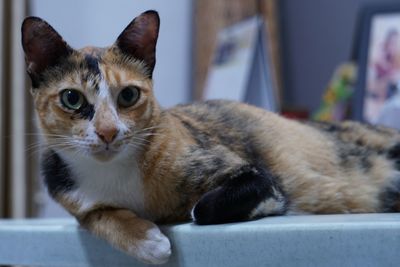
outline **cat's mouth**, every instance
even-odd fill
[[[117,146],[109,144],[105,144],[100,146],[99,146],[91,150],[91,155],[96,159],[100,161],[109,161],[113,159],[119,152],[120,154],[120,146]]]

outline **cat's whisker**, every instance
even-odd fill
[[[165,134],[157,133],[144,133],[146,134],[140,134],[143,136],[147,136],[145,137],[150,136],[165,136]]]
[[[146,143],[136,142],[129,142],[125,145],[132,146],[135,148],[139,148],[145,145],[146,145]]]
[[[30,152],[28,151],[38,148],[49,148],[50,146],[50,149],[52,145],[56,145],[55,144],[51,144],[42,142],[37,142],[33,143],[27,146],[26,151],[26,152]]]
[[[143,141],[149,143],[150,143],[150,141],[146,139],[141,137],[142,136],[132,135],[127,137],[124,137],[123,141],[124,140],[133,140],[131,139],[136,140],[138,140]]]
[[[49,150],[56,149],[61,152],[71,148],[72,148],[76,147],[72,144],[70,143],[59,143],[53,144],[38,142],[33,144],[32,144],[26,149],[26,153],[30,154],[31,156],[35,154],[39,153],[44,150],[49,149]]]
[[[152,133],[157,134],[155,133],[158,133],[153,130],[165,129],[165,127],[153,126],[155,127],[150,127],[142,129],[136,130],[132,133],[138,135]]]
[[[52,139],[53,142],[45,142],[41,141],[33,142],[28,146],[35,145],[45,145],[50,144],[55,142],[59,143],[63,143],[65,141],[69,141],[69,139],[65,138],[66,139],[60,138],[56,138],[58,139]]]
[[[60,138],[72,138],[71,136],[56,134],[52,134],[36,133],[29,133],[24,135],[26,135],[26,136],[43,137]]]
[[[52,140],[60,141],[65,140],[70,140],[72,139],[76,141],[76,140],[81,141],[92,141],[95,139],[91,140],[88,140],[88,139],[84,137],[74,136],[63,135],[57,134],[36,133],[28,133],[27,136],[35,136],[48,137]]]
[[[67,135],[53,134],[38,132],[32,132],[30,133],[24,133],[24,135],[33,136],[39,135],[39,136],[43,135],[47,135],[60,136],[65,136]]]
[[[130,142],[126,144],[129,146],[141,147],[147,145],[145,143],[135,142]]]
[[[31,152],[29,151],[36,149],[40,150],[38,149],[42,148],[48,148],[52,145],[57,145],[55,144],[50,144],[42,142],[37,142],[33,143],[27,146],[25,151],[27,152]]]
[[[150,127],[144,128],[138,131],[138,132],[142,132],[150,130],[159,129],[163,129],[166,127],[156,126],[152,126]]]
[[[32,146],[27,149],[26,148],[26,153],[34,154],[46,149],[56,149],[60,151],[64,151],[68,149],[76,147],[72,144],[64,143],[59,143],[57,144],[35,144],[35,146]],[[64,148],[66,149],[61,149]]]
[[[140,138],[140,139],[148,141],[150,144],[150,140],[147,140],[146,137],[155,136],[165,136],[164,134],[154,133],[145,133],[137,134],[139,133],[135,133],[124,137],[124,141],[125,139],[136,138]]]
[[[132,137],[129,139],[133,140],[131,139],[141,141],[148,143],[150,143],[150,141],[144,138],[136,137]]]

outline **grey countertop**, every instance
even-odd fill
[[[376,266],[400,266],[400,214],[359,214],[357,215],[312,215],[271,217],[249,222],[209,226],[198,226],[191,223],[163,226],[162,229],[171,239],[173,254],[169,262],[162,266],[297,266],[319,266],[361,267]],[[26,220],[0,220],[0,264],[61,267],[66,266],[105,266],[147,266],[110,247],[107,243],[92,236],[78,226],[73,219],[30,219]]]

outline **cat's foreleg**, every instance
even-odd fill
[[[157,264],[165,263],[169,258],[171,254],[171,247],[168,239],[159,229],[155,224],[147,220],[138,217],[131,211],[124,209],[101,208],[87,213],[83,216],[79,216],[78,219],[81,225],[97,236],[106,240],[116,247],[124,251],[142,261],[146,263]]]
[[[288,205],[285,195],[274,176],[265,169],[254,166],[244,166],[229,175],[223,184],[203,195],[192,210],[192,216],[194,221],[198,224],[214,224],[243,221],[265,216],[281,214],[285,213]]]

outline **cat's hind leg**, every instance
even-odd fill
[[[382,212],[400,212],[400,175],[396,174],[390,184],[386,186],[381,195],[382,205]],[[400,172],[400,142],[388,149],[387,155],[388,159],[392,161],[397,172],[398,173]]]
[[[216,224],[243,221],[265,216],[282,214],[286,212],[288,203],[284,193],[278,184],[276,178],[266,170],[252,166],[245,166],[228,176],[222,185],[204,194],[194,207],[192,211],[192,216],[195,223],[203,225],[208,224]]]

